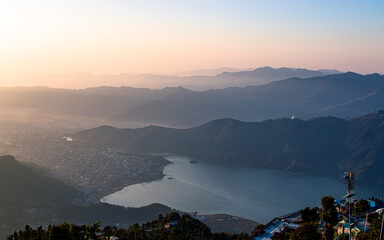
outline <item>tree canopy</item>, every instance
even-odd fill
[[[334,198],[330,196],[323,196],[321,200],[322,209],[321,211],[320,218],[325,222],[331,224],[335,223],[336,219],[337,221],[338,215],[337,210],[334,204],[335,202]]]
[[[21,230],[8,236],[7,240],[79,240],[83,239],[102,240],[107,239],[112,236],[118,237],[121,240],[150,240],[154,239],[163,240],[180,240],[187,239],[206,240],[210,239],[217,240],[244,240],[248,238],[248,234],[239,234],[239,235],[227,233],[212,233],[209,227],[187,214],[181,216],[177,213],[170,213],[165,216],[159,215],[159,218],[151,222],[148,222],[141,225],[137,224],[132,225],[128,229],[118,228],[115,226],[105,226],[102,230],[100,227],[100,222],[94,223],[91,225],[78,225],[65,223],[55,226],[49,226],[46,230],[41,227],[34,229],[27,225],[24,230]]]

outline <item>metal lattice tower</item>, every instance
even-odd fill
[[[350,240],[352,239],[351,232],[351,227],[352,229],[351,222],[351,209],[352,197],[356,194],[354,193],[355,177],[355,172],[346,172],[344,173],[344,177],[348,182],[347,195],[343,197],[346,199],[346,204],[348,204],[348,210],[349,228],[349,238]]]
[[[354,194],[355,177],[355,172],[347,172],[346,174],[346,178],[348,182],[348,184],[347,195],[351,195]]]

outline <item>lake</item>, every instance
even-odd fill
[[[131,185],[122,190],[105,197],[101,201],[116,205],[131,207],[139,207],[155,203],[161,203],[175,209],[188,212],[197,212],[201,214],[208,214],[223,213],[254,220],[260,223],[265,223],[275,217],[309,206],[320,206],[321,196],[330,195],[340,200],[346,193],[347,184],[335,178],[313,176],[274,170],[261,170],[249,168],[231,168],[201,163],[197,159],[197,163],[191,163],[191,159],[182,156],[172,155],[164,155],[164,157],[173,163],[164,168],[165,177],[160,180],[146,183]],[[383,189],[359,186],[357,181],[355,191],[358,198],[365,198],[373,196],[383,196]]]

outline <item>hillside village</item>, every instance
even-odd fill
[[[261,240],[274,239],[278,240],[293,239],[340,239],[338,240],[347,239],[353,240],[366,239],[381,239],[384,220],[383,222],[384,200],[373,197],[369,199],[364,199],[356,200],[354,190],[355,172],[345,172],[345,178],[348,183],[347,193],[342,200],[339,201],[330,196],[324,196],[321,200],[322,208],[307,208],[275,218],[266,224],[257,226],[252,233],[250,239],[255,240]],[[380,230],[380,238],[377,236]]]
[[[362,236],[366,236],[371,229],[371,223],[373,219],[383,212],[384,202],[378,199],[371,199],[358,201],[354,198],[352,208],[356,209],[356,205],[360,211],[362,205],[366,210],[363,212],[356,212],[351,219],[351,223],[350,225],[346,216],[348,206],[345,200],[341,201],[335,201],[335,205],[338,215],[337,221],[335,221],[333,225],[334,234],[334,239],[349,239],[345,237],[349,234],[349,227],[351,225],[352,239],[371,239],[369,238],[362,238]],[[286,237],[300,227],[307,223],[307,220],[303,219],[302,214],[306,212],[309,209],[305,209],[279,217],[275,218],[265,225],[261,225],[255,228],[250,239],[256,240],[279,239],[290,239]],[[317,230],[319,233],[323,231],[326,224],[320,217],[321,215],[321,209],[318,208],[314,208],[317,217],[316,218]]]

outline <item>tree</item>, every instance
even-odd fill
[[[364,199],[362,199],[358,201],[355,205],[354,209],[357,214],[361,214],[366,212],[370,210],[370,207],[368,201]]]
[[[321,200],[322,210],[320,216],[323,221],[330,224],[334,224],[338,217],[338,214],[336,208],[334,204],[335,201],[333,197],[329,196],[323,196]]]
[[[107,226],[100,230],[100,222],[94,222],[91,226],[83,225],[79,226],[79,225],[64,223],[59,225],[49,225],[46,230],[41,227],[35,230],[27,225],[25,229],[15,232],[7,237],[7,240],[83,240],[87,239],[92,240],[98,240],[105,239],[110,236],[115,236],[122,240],[150,240],[154,239],[161,240],[182,240],[186,239],[197,240],[247,240],[249,235],[245,234],[217,233],[212,234],[210,229],[203,223],[187,214],[181,216],[177,213],[171,213],[163,217],[164,222],[159,222],[159,220],[155,220],[145,223],[140,226],[138,223],[131,225],[128,229],[118,228],[115,226]],[[165,223],[173,223],[171,228],[162,228]]]
[[[346,233],[345,234],[340,236],[338,239],[339,240],[349,240],[349,235],[350,234]],[[366,240],[368,239],[363,239]]]
[[[311,209],[308,207],[300,211],[301,217],[304,223],[305,222],[313,222],[318,220],[319,219],[318,217],[316,208]]]
[[[323,228],[322,233],[323,238],[326,240],[332,240],[334,239],[335,231],[332,225],[327,223],[326,223]]]
[[[323,209],[326,208],[324,209],[328,209],[332,207],[333,206],[334,206],[335,201],[333,197],[331,196],[323,196],[321,199],[321,204]]]
[[[370,240],[371,238],[370,239],[370,234],[368,233],[360,233],[356,236],[356,240]]]
[[[309,223],[304,223],[295,230],[290,236],[290,240],[319,240],[321,239],[321,235],[320,234],[317,230],[318,226],[318,224],[314,222],[307,222]]]
[[[375,240],[379,239],[382,221],[382,216],[376,213],[375,213],[368,216],[368,221],[370,224],[370,229],[368,232],[364,233],[358,233],[356,239],[359,240]]]

